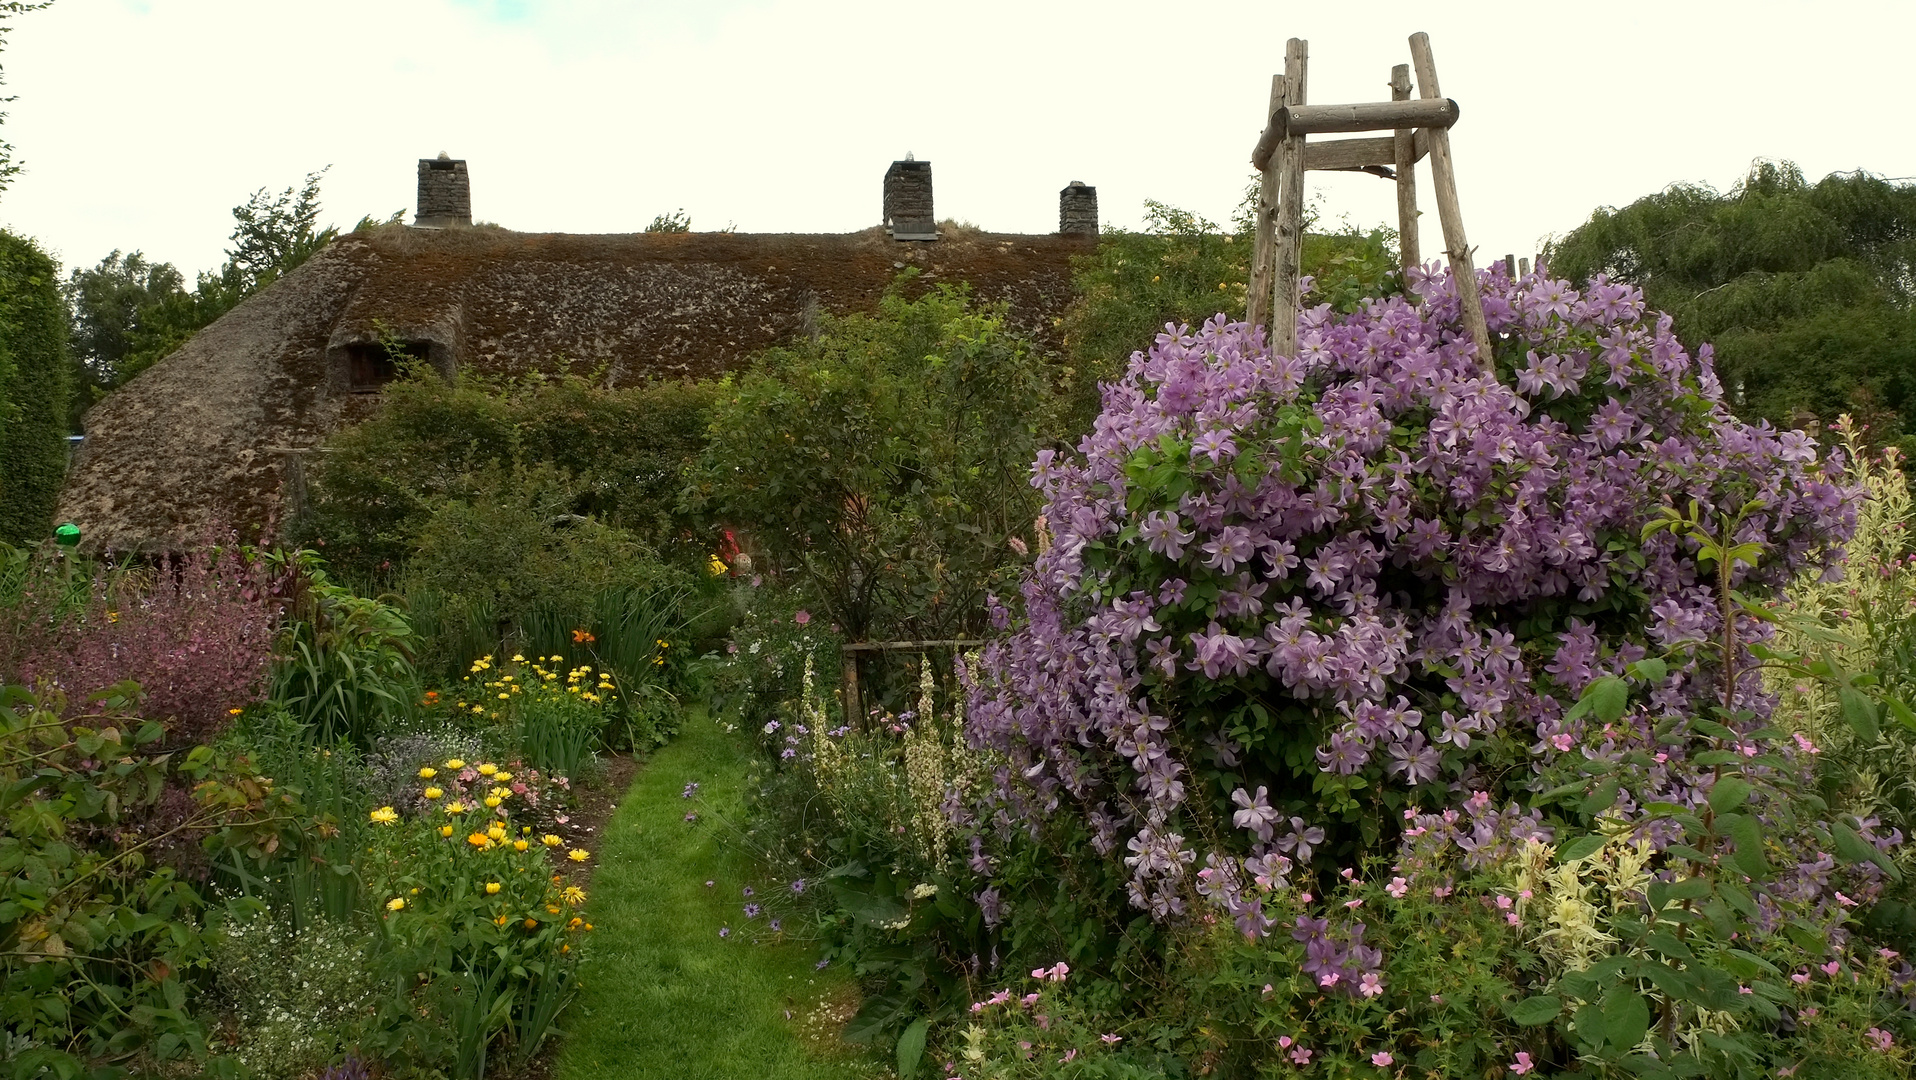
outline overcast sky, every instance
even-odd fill
[[[1308,38],[1312,102],[1380,101],[1414,30],[1430,33],[1443,91],[1463,109],[1453,137],[1465,223],[1481,257],[1531,253],[1545,237],[1677,180],[1731,186],[1758,156],[1792,159],[1811,177],[1859,167],[1889,177],[1916,176],[1916,141],[1901,137],[1916,3],[1900,2],[1410,3],[981,0],[910,4],[890,0],[58,0],[51,9],[17,18],[3,62],[13,103],[4,130],[28,168],[0,200],[0,224],[41,239],[67,266],[92,263],[113,248],[139,249],[191,272],[219,265],[234,206],[260,186],[281,189],[325,165],[324,220],[342,225],[414,206],[417,159],[445,151],[470,163],[474,217],[525,231],[624,232],[682,206],[696,228],[845,233],[878,223],[882,172],[908,150],[933,163],[937,214],[1004,232],[1055,230],[1058,188],[1075,179],[1098,186],[1104,223],[1136,227],[1148,197],[1227,221],[1250,175],[1247,161],[1288,36]],[[1310,174],[1328,217],[1395,224],[1391,185],[1368,175]],[[1425,174],[1423,251],[1443,246]]]

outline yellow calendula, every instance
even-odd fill
[[[503,800],[499,796],[493,795],[489,795],[484,800],[484,805],[490,809],[495,809],[500,806]]]
[[[468,843],[481,850],[487,849],[493,846],[493,839],[484,833],[474,832],[467,837]]]
[[[562,898],[570,905],[576,906],[586,901],[586,894],[583,889],[575,885],[566,887],[562,892]]]
[[[383,824],[392,824],[398,820],[398,815],[392,806],[384,806],[370,812],[369,817],[372,822]]]
[[[446,839],[453,835],[453,827],[449,825],[440,826],[439,834]]]
[[[435,778],[437,774],[437,770],[430,766],[425,766],[420,769],[417,774],[419,778],[429,780]]]
[[[494,895],[500,892],[502,887],[501,883],[497,882],[488,882],[485,886],[485,892],[489,895]]]
[[[443,790],[435,786],[428,786],[423,793],[424,797],[429,800],[436,800],[443,796]]]
[[[456,770],[463,768],[465,763],[462,759],[456,758],[445,761],[445,767],[449,769]]]
[[[500,771],[494,775],[493,780],[497,783],[505,783],[511,780],[512,774],[504,771]]]
[[[401,910],[406,906],[406,902],[404,898],[395,897],[387,902],[386,907],[389,911],[397,911]]]
[[[547,847],[557,847],[563,844],[562,838],[553,834],[547,834],[543,836],[542,841]]]
[[[459,800],[455,800],[445,805],[445,812],[449,814],[460,814],[465,812],[468,808],[467,804]]]
[[[514,851],[523,852],[529,849],[529,842],[523,839],[518,839],[513,842]]]
[[[503,799],[511,797],[512,793],[509,788],[494,786],[489,792],[490,795]]]
[[[590,853],[583,849],[573,848],[568,853],[568,857],[571,861],[578,862],[582,862],[587,861],[590,857]]]
[[[491,776],[498,771],[497,766],[490,763],[483,763],[476,767],[478,773],[483,776]]]

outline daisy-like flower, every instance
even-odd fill
[[[490,849],[494,844],[492,838],[482,832],[473,832],[467,838],[468,843],[481,850]]]
[[[563,900],[569,905],[576,906],[585,902],[586,894],[583,889],[575,885],[566,887],[561,894]]]
[[[568,857],[571,861],[583,863],[589,859],[590,854],[586,849],[573,848],[568,853]]]
[[[459,800],[454,800],[445,805],[445,812],[449,814],[462,814],[469,808],[467,804]]]
[[[500,806],[503,800],[499,796],[493,795],[489,795],[484,800],[484,805],[490,809],[494,809]]]
[[[384,806],[370,812],[369,817],[372,822],[383,824],[392,824],[398,820],[398,815],[392,806]]]
[[[465,763],[462,759],[457,758],[453,758],[448,760],[444,763],[444,767],[455,771],[464,767]]]
[[[406,905],[404,898],[395,897],[388,901],[385,906],[390,911],[398,911],[403,909]]]
[[[433,786],[428,786],[423,793],[425,799],[432,800],[436,800],[442,797],[443,791],[439,787]]]
[[[497,773],[498,769],[496,765],[489,763],[483,763],[476,767],[480,775],[489,777]]]
[[[557,847],[563,844],[562,838],[553,834],[545,834],[542,838],[543,844],[548,847]]]
[[[437,770],[430,766],[424,766],[418,770],[418,778],[432,780],[437,774]]]
[[[495,895],[501,891],[502,885],[498,882],[488,882],[485,886],[485,892],[489,895]]]

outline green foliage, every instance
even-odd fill
[[[712,415],[709,444],[691,474],[685,504],[709,520],[740,529],[767,552],[773,570],[794,572],[851,641],[877,636],[926,639],[970,636],[983,628],[985,593],[1010,590],[1011,540],[1023,545],[1038,506],[1026,476],[1055,399],[1049,372],[1028,343],[1005,328],[1000,310],[974,308],[963,291],[940,286],[914,302],[890,292],[876,316],[825,317],[818,337],[760,354],[749,372],[724,388]]]
[[[1902,419],[1916,383],[1916,185],[1893,182],[1862,172],[1833,174],[1811,185],[1792,163],[1757,162],[1744,180],[1725,194],[1703,185],[1677,184],[1619,209],[1603,208],[1547,251],[1550,273],[1580,280],[1601,272],[1641,287],[1648,307],[1671,313],[1677,335],[1693,348],[1707,339],[1715,344],[1718,369],[1733,407],[1746,417],[1797,427],[1799,413],[1811,413],[1827,423],[1843,412],[1856,413],[1878,445],[1903,440],[1905,454],[1916,448],[1916,435]]]
[[[232,1015],[238,1043],[229,1051],[260,1080],[301,1080],[342,1057],[356,1045],[377,1007],[383,986],[375,976],[369,937],[354,925],[317,918],[297,927],[257,903],[237,901],[207,936],[207,951],[216,989]]]
[[[47,537],[66,470],[69,370],[66,311],[60,297],[57,266],[34,242],[0,229],[0,542],[22,545],[36,544]]]
[[[702,448],[714,387],[665,382],[609,391],[576,377],[495,385],[463,377],[452,386],[433,376],[389,384],[377,416],[338,435],[314,472],[314,496],[307,517],[293,528],[309,545],[322,544],[329,560],[349,581],[390,580],[403,567],[433,517],[451,503],[514,501],[529,510],[535,504],[560,528],[590,529],[579,517],[622,532],[620,543],[642,542],[667,551],[681,544],[687,526],[672,510],[681,484],[681,470]],[[517,485],[524,494],[505,494]]]
[[[1098,407],[1096,383],[1116,377],[1133,351],[1162,332],[1167,323],[1196,326],[1220,312],[1232,319],[1244,318],[1252,247],[1251,218],[1243,213],[1231,232],[1197,214],[1147,199],[1144,231],[1105,230],[1095,254],[1074,258],[1075,299],[1063,317],[1063,333],[1073,366],[1072,410],[1068,430],[1086,430]],[[1402,290],[1393,230],[1382,228],[1362,230],[1348,224],[1332,232],[1315,231],[1315,215],[1306,221],[1301,268],[1314,281],[1305,304],[1330,303],[1337,311],[1352,311],[1363,298],[1394,295]]]
[[[0,943],[0,1016],[16,1076],[75,1075],[86,1065],[135,1058],[164,1061],[205,1056],[206,1030],[187,1004],[192,974],[205,960],[199,918],[204,899],[182,876],[174,862],[197,841],[208,854],[259,866],[290,837],[320,826],[298,804],[237,762],[202,746],[177,759],[157,752],[162,728],[124,710],[139,688],[124,683],[96,696],[79,715],[63,720],[68,705],[56,691],[37,696],[18,686],[0,690]]]
[[[310,551],[300,551],[286,560],[297,565],[300,588],[276,651],[270,698],[274,704],[287,710],[323,744],[344,740],[365,749],[394,713],[404,713],[418,692],[418,679],[411,660],[413,631],[402,610],[380,600],[361,597],[331,581],[322,561]]]
[[[690,231],[690,217],[682,208],[675,211],[658,215],[642,230],[647,233],[686,233]]]
[[[116,249],[92,268],[73,270],[63,288],[72,313],[74,392],[70,408],[70,430],[80,432],[80,416],[86,408],[127,377],[123,369],[128,357],[136,349],[141,312],[185,294],[184,280],[171,263],[149,263],[140,251],[123,254]]]

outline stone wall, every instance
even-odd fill
[[[420,159],[418,163],[418,193],[415,225],[423,227],[471,226],[472,222],[469,179],[466,161],[450,159],[442,155],[436,159]]]
[[[1097,193],[1096,188],[1074,180],[1060,192],[1060,233],[1097,235],[1099,231]]]
[[[883,193],[883,223],[896,239],[933,239],[937,237],[933,204],[932,178],[930,162],[907,159],[893,162],[885,175]]]

